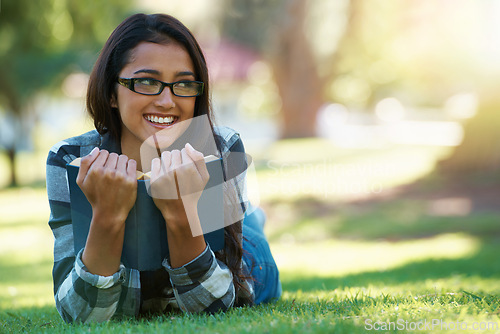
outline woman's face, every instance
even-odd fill
[[[196,97],[181,97],[173,95],[170,87],[165,87],[160,95],[144,95],[134,92],[123,86],[117,84],[116,100],[112,99],[112,106],[118,108],[122,123],[122,135],[121,139],[122,151],[135,150],[149,137],[160,130],[168,128],[179,122],[193,118]],[[147,42],[142,42],[132,50],[129,62],[122,70],[119,75],[120,78],[150,78],[169,83],[184,80],[196,80],[192,61],[188,53],[180,44],[173,42],[166,44],[159,44]]]

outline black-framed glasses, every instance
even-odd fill
[[[118,78],[118,83],[134,92],[145,95],[157,95],[161,94],[165,87],[169,87],[173,95],[181,97],[193,97],[201,95],[203,93],[204,83],[199,81],[186,81],[186,80],[169,83],[163,82],[162,81],[150,78]]]

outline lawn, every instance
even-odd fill
[[[492,188],[482,180],[469,180],[466,187],[451,187],[449,181],[433,176],[417,181],[432,170],[435,161],[449,152],[445,148],[392,146],[382,149],[340,149],[320,140],[308,141],[281,141],[253,158],[260,189],[260,202],[268,216],[266,231],[280,271],[283,287],[283,297],[277,303],[249,308],[237,308],[222,314],[210,315],[169,314],[146,320],[123,319],[100,324],[70,326],[63,323],[54,307],[51,277],[52,253],[52,236],[47,224],[49,212],[44,188],[19,188],[0,191],[0,332],[98,332],[102,333],[163,331],[182,332],[323,333],[405,332],[416,330],[423,333],[457,328],[462,332],[500,333],[500,261],[498,257],[500,246],[500,210],[494,205],[489,205],[484,191]],[[306,152],[298,157],[296,151]]]

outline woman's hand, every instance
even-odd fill
[[[131,159],[124,155],[120,155],[102,150],[94,149],[90,154],[82,159],[76,182],[82,190],[92,207],[92,219],[88,236],[82,259],[88,270],[92,273],[104,276],[110,276],[118,270],[122,251],[126,218],[134,204],[137,196],[136,161]]]
[[[162,152],[161,159],[157,158],[152,161],[151,172],[151,191],[155,204],[161,212],[166,222],[167,233],[172,266],[174,267],[182,265],[193,259],[203,251],[206,246],[203,236],[197,209],[198,200],[209,179],[209,174],[203,158],[203,154],[195,150],[190,144],[186,144],[185,148],[180,151],[176,150]]]
[[[125,220],[134,204],[137,196],[136,161],[128,158],[126,155],[120,155],[113,153],[109,153],[105,150],[94,149],[90,154],[82,158],[79,172],[76,181],[79,186],[82,190],[92,207],[94,215],[97,214],[103,217],[121,220]]]
[[[203,190],[207,183],[209,178],[209,174],[203,158],[203,154],[197,151],[190,145],[186,144],[185,148],[181,150],[166,151],[162,153],[161,158],[156,158],[152,161],[151,176],[151,193],[157,206],[167,221],[167,224],[172,223],[173,225],[178,218],[197,210],[197,204]]]

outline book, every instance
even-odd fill
[[[153,271],[162,267],[162,262],[169,254],[165,222],[161,213],[157,208],[148,192],[148,173],[138,173],[137,199],[126,220],[124,240],[121,261],[126,267],[144,271]],[[202,193],[198,202],[198,213],[206,242],[214,252],[224,248],[224,213],[222,183],[223,185],[222,160],[213,156],[207,156],[205,160],[210,178]],[[76,182],[79,169],[79,161],[75,159],[72,163],[66,165],[69,185],[71,211],[74,239],[74,248],[75,256],[85,246],[92,217],[92,207]],[[220,228],[214,228],[214,223],[219,224]]]

